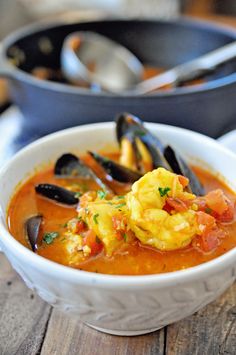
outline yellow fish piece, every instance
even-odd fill
[[[134,232],[136,237],[143,243],[161,250],[173,250],[185,247],[189,244],[198,231],[198,228],[195,211],[191,210],[181,212],[171,215],[163,209],[167,197],[190,199],[194,199],[195,195],[183,191],[183,187],[180,182],[177,175],[163,168],[158,168],[146,174],[136,182],[132,186],[131,192],[126,195],[128,214],[128,218],[130,229]]]
[[[99,239],[103,242],[106,254],[107,255],[111,255],[114,250],[118,249],[120,245],[125,241],[119,240],[113,226],[112,217],[116,216],[119,213],[126,214],[126,204],[124,199],[119,199],[116,197],[111,200],[97,199],[94,201],[88,202],[86,208],[81,208],[78,212],[80,217],[87,223],[88,227],[94,231]]]

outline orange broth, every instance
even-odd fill
[[[103,252],[94,257],[90,257],[85,261],[77,265],[71,265],[69,266],[83,270],[107,274],[134,275],[154,274],[179,270],[194,266],[209,261],[223,254],[236,246],[236,222],[222,225],[222,228],[226,230],[228,234],[214,251],[207,253],[189,246],[184,249],[164,252],[156,250],[150,247],[142,246],[138,241],[131,244],[126,244],[124,248],[116,252],[110,257],[104,255]],[[36,174],[20,187],[13,197],[10,203],[8,213],[8,225],[10,233],[22,244],[30,249],[30,246],[25,233],[24,223],[30,217],[36,214],[42,214],[45,218],[40,232],[39,245],[44,233],[51,231],[57,231],[61,235],[65,230],[65,223],[69,220],[77,215],[76,210],[68,207],[51,202],[45,198],[35,194],[34,186],[39,183],[50,183],[68,187],[68,180],[62,179],[56,179],[53,175],[53,168],[50,167]],[[59,236],[49,245],[41,246],[38,251],[38,254],[56,262],[66,265],[66,259],[63,245],[65,238]],[[216,177],[200,168],[193,167],[198,177],[204,186],[207,192],[220,187],[228,197],[235,199],[235,195],[230,188]],[[90,181],[86,183],[88,189],[97,189],[96,184]],[[116,191],[118,186],[118,193],[125,193],[119,185],[115,185]],[[110,154],[108,156],[113,159],[117,159],[118,155]],[[78,183],[78,180],[69,180],[73,183]],[[85,156],[84,160],[88,162],[89,158]],[[109,184],[114,188],[114,181]],[[80,185],[85,183],[80,181]]]

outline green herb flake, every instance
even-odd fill
[[[75,193],[75,197],[78,198],[80,198],[82,196],[82,192],[79,191]]]
[[[166,188],[159,187],[158,190],[161,197],[165,197],[163,196],[168,195],[168,192],[172,189],[169,187],[164,187]]]
[[[68,223],[67,222],[63,224],[63,227],[66,228],[68,227]]]
[[[50,244],[54,241],[53,240],[59,236],[59,233],[57,232],[47,232],[49,233],[45,233],[43,239],[44,242],[49,245]]]
[[[136,130],[134,131],[135,135],[136,135],[141,137],[146,135],[146,132],[145,132],[141,130]]]
[[[117,199],[124,199],[124,197],[126,196],[121,195],[117,196]]]
[[[212,209],[208,207],[206,207],[205,210],[206,213],[210,214],[212,211]]]
[[[106,197],[107,193],[106,192],[102,190],[98,190],[97,193],[97,194],[100,199],[104,199]]]
[[[93,220],[95,224],[98,224],[98,222],[97,218],[99,217],[99,213],[97,213],[93,216]]]
[[[60,240],[62,242],[66,241],[66,237],[65,237]]]
[[[127,235],[128,234],[124,233],[123,237],[125,241],[126,243],[127,241]]]
[[[125,206],[127,204],[125,203],[121,203],[117,205],[114,207],[118,209]]]

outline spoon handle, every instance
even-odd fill
[[[145,94],[169,84],[173,84],[190,80],[205,74],[210,71],[214,70],[218,66],[236,57],[236,41],[231,43],[217,49],[198,58],[183,64],[177,66],[159,75],[153,77],[138,84],[133,91],[136,94]]]

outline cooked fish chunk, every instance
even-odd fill
[[[133,184],[132,189],[126,196],[127,204],[129,225],[134,234],[143,244],[147,244],[160,250],[173,250],[182,248],[189,244],[198,231],[197,221],[195,212],[190,209],[186,211],[174,213],[173,215],[162,209],[166,203],[167,197],[182,199],[192,201],[196,196],[184,191],[177,175],[163,168],[159,168],[144,175],[143,177]]]
[[[119,246],[125,241],[117,239],[117,234],[114,228],[112,220],[118,213],[126,214],[126,205],[125,201],[115,198],[109,201],[105,200],[97,199],[94,201],[88,202],[85,208],[81,208],[78,212],[80,217],[85,221],[89,229],[91,229],[96,233],[97,237],[101,240],[103,244],[107,255],[112,255],[113,251],[119,248]]]

